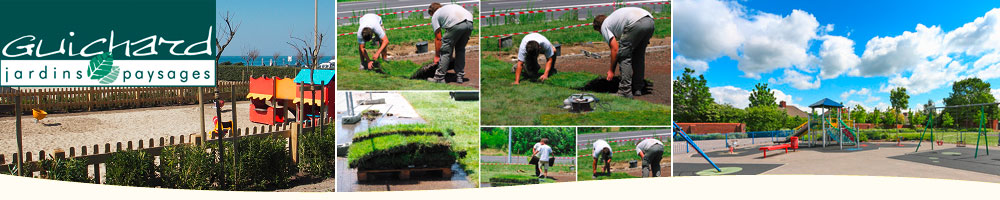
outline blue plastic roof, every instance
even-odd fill
[[[310,80],[309,76],[311,69],[301,69],[297,75],[294,80],[295,83],[304,84],[308,84],[312,81],[315,81],[316,84],[324,83],[329,84],[334,82],[335,74],[335,70],[316,70],[313,74],[314,80]]]
[[[840,108],[844,107],[843,105],[832,100],[828,98],[824,98],[824,99],[810,105],[809,107],[812,108],[818,108],[816,107],[825,108],[833,107],[836,108]]]

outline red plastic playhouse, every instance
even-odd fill
[[[251,101],[249,118],[252,122],[271,125],[288,121],[289,115],[295,116],[298,107],[302,105],[303,117],[304,121],[312,121],[318,117],[334,117],[334,106],[324,105],[325,102],[334,103],[335,89],[334,79],[335,75],[335,70],[316,70],[315,73],[310,73],[311,69],[302,69],[294,79],[273,77],[250,78],[250,88],[247,97]],[[310,81],[316,83],[317,89],[309,92]],[[320,112],[322,108],[328,109],[325,113]],[[301,86],[305,91],[298,91]],[[311,79],[309,74],[314,74]]]

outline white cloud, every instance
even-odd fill
[[[714,87],[710,88],[710,92],[717,103],[722,104],[728,104],[741,109],[749,106],[749,98],[751,91],[731,86],[723,86],[719,87]],[[787,105],[797,106],[801,108],[802,107],[792,101],[796,98],[791,95],[785,94],[783,91],[775,89],[771,89],[776,99],[775,103],[779,103],[781,101],[785,101]]]
[[[948,52],[961,52],[970,55],[977,55],[986,52],[994,52],[1000,44],[1000,18],[1000,9],[994,9],[989,11],[982,17],[976,18],[973,22],[967,23],[960,27],[944,35],[944,42]]]
[[[732,8],[726,3],[719,1],[680,1],[675,3],[673,27],[685,27],[685,28],[673,30],[674,38],[674,50],[681,55],[696,60],[711,60],[719,57],[725,54],[735,54],[736,50],[744,40],[742,35],[739,30],[738,26],[742,12],[738,9]]]
[[[738,61],[737,67],[748,77],[760,79],[760,74],[783,68],[796,67],[808,72],[809,65],[817,59],[808,53],[810,41],[817,38],[817,32],[821,30],[819,23],[813,15],[801,10],[793,10],[791,14],[784,16],[760,12],[749,14],[744,12],[742,6],[735,2],[709,1],[679,1],[675,3],[674,26],[686,28],[674,30],[674,52],[694,60],[712,60],[722,56],[727,56]],[[827,24],[822,30],[829,30],[834,27]]]
[[[870,96],[864,100],[867,103],[869,103],[881,100],[881,98],[879,97],[874,96]]]
[[[750,91],[739,88],[732,86],[724,86],[720,87],[714,87],[710,88],[710,92],[717,103],[722,104],[728,104],[738,108],[745,108],[749,106],[749,101]]]
[[[867,88],[863,88],[859,90],[852,89],[841,94],[841,99],[847,99],[852,95],[866,96],[870,95],[870,90]]]
[[[805,70],[814,57],[808,53],[809,42],[817,37],[817,31],[819,27],[819,23],[813,15],[801,10],[793,10],[789,16],[782,16],[766,13],[762,13],[750,17],[747,23],[740,23],[740,29],[746,39],[741,47],[742,53],[736,60],[740,62],[736,65],[748,77],[758,78],[760,73],[766,73],[778,69],[796,66]]]
[[[814,89],[819,88],[821,84],[821,80],[819,78],[815,78],[815,81],[813,81],[814,77],[811,77],[807,75],[804,75],[792,69],[786,69],[783,76],[779,79],[775,79],[773,78],[769,79],[769,82],[775,84],[787,84],[794,88],[801,90]]]
[[[861,57],[862,62],[858,69],[851,72],[851,75],[868,77],[873,76],[885,76],[900,73],[916,66],[930,57],[939,53],[941,49],[942,33],[940,27],[935,26],[927,27],[922,24],[918,24],[915,32],[905,31],[902,35],[890,37],[875,37],[867,42],[866,48]]]
[[[854,52],[854,48],[855,42],[845,37],[828,35],[822,37],[824,41],[821,45],[819,54],[821,59],[820,64],[821,70],[820,77],[827,79],[835,78],[848,71],[854,68],[861,62],[859,57]]]
[[[952,83],[960,78],[959,74],[966,70],[967,67],[947,56],[942,56],[930,61],[920,61],[913,70],[911,75],[908,78],[898,74],[890,78],[886,87],[881,88],[881,92],[888,92],[895,88],[900,87],[907,88],[907,92],[912,95],[925,93],[930,91]]]
[[[996,99],[1000,99],[1000,89],[991,89],[991,93],[994,97]]]
[[[694,75],[698,75],[702,74],[707,71],[709,67],[707,62],[706,61],[698,60],[692,60],[687,58],[683,56],[676,56],[678,57],[674,59],[674,63],[677,68],[680,69],[686,68],[690,68],[695,71]]]

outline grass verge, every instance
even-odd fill
[[[468,175],[468,180],[478,187],[479,173],[479,101],[455,101],[451,100],[449,94],[445,92],[408,92],[402,94],[417,111],[423,119],[427,121],[429,126],[435,128],[449,131],[456,134],[450,137],[453,149],[467,152],[466,156],[458,159],[459,162]]]

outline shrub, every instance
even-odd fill
[[[201,190],[210,189],[214,189],[213,184],[216,177],[215,176],[218,171],[218,165],[215,161],[215,156],[201,147],[192,145],[178,145],[165,147],[160,157],[160,163],[159,170],[163,187],[183,189],[196,189]]]
[[[299,140],[299,159],[298,166],[302,171],[307,172],[311,175],[321,177],[335,177],[336,152],[335,154],[336,141],[335,138],[334,127],[331,126],[322,133],[318,132],[306,132],[300,135]]]
[[[549,138],[549,146],[551,146],[553,155],[576,155],[575,144],[576,139],[575,128],[571,127],[515,127],[512,131],[513,133],[511,137],[512,141],[512,153],[518,155],[530,155],[532,151],[532,147],[542,138]]]
[[[290,154],[287,150],[285,141],[278,138],[255,136],[241,138],[236,142],[235,149],[231,142],[224,143],[224,154],[220,160],[224,163],[220,165],[225,172],[226,181],[222,184],[233,190],[263,190],[286,186],[289,182],[291,177],[296,171],[295,166],[292,162]]]
[[[71,158],[67,159],[61,158],[54,158],[41,161],[39,165],[41,173],[43,174],[43,178],[54,180],[78,182],[89,182],[93,180],[89,179],[86,159],[80,158]]]
[[[155,175],[155,167],[153,161],[153,156],[143,151],[135,150],[126,150],[113,153],[111,155],[108,159],[106,165],[106,180],[107,184],[116,185],[145,187],[150,185]]]
[[[505,150],[508,143],[508,132],[506,128],[487,127],[483,127],[481,131],[481,144],[483,149],[496,149]]]

